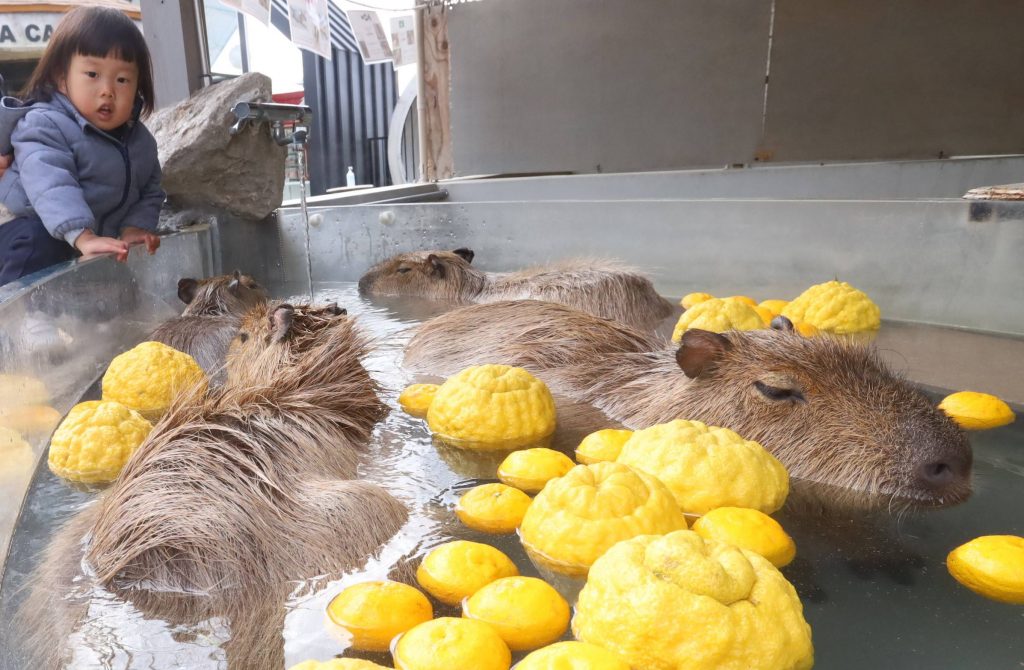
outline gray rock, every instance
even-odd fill
[[[250,73],[202,89],[187,100],[155,113],[146,124],[156,137],[163,174],[162,185],[168,195],[169,204],[176,209],[212,207],[224,209],[245,218],[263,219],[281,205],[285,176],[286,147],[276,146],[267,124],[250,124],[240,134],[232,136],[229,131],[235,120],[230,111],[237,101],[271,101],[271,81],[261,73]]]
[[[195,225],[215,225],[218,221],[217,212],[208,208],[197,208],[193,207],[180,210],[165,205],[161,210],[157,228],[158,233],[166,234],[177,232]]]

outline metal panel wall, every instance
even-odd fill
[[[1024,149],[1024,43],[1019,34],[1024,21],[1024,4],[1018,0],[654,0],[559,0],[493,0],[456,5],[447,17],[451,75],[451,138],[455,175],[569,170],[580,173],[676,169],[768,161],[837,161],[1021,153]]]
[[[456,5],[448,14],[448,34],[451,68],[451,136],[456,175],[542,171],[613,172],[746,162],[753,155],[760,137],[771,5],[764,0],[560,0],[496,0]]]
[[[355,281],[370,265],[392,254],[416,249],[470,247],[477,253],[474,264],[486,270],[508,271],[569,256],[618,258],[650,274],[661,294],[677,297],[698,289],[722,296],[752,292],[757,300],[774,297],[792,299],[808,286],[837,276],[864,290],[878,302],[885,318],[1024,335],[1024,311],[1005,307],[1019,304],[1024,285],[1019,259],[1024,257],[1024,204],[970,202],[954,200],[657,200],[599,201],[454,202],[368,205],[320,209],[320,223],[310,227],[313,281]],[[282,238],[297,248],[303,243],[302,213],[287,209],[281,217]],[[306,268],[298,267],[290,272],[297,277]]]
[[[774,160],[882,159],[1023,152],[1024,146],[1024,39],[1020,36],[1024,18],[1024,4],[1018,0],[791,0],[775,0],[774,32],[763,151]]]
[[[386,141],[390,117],[398,98],[397,83],[391,64],[364,65],[359,54],[333,49],[331,62],[307,52],[303,52],[305,101],[313,109],[314,115],[309,144],[309,168],[313,194],[322,194],[329,188],[344,186],[348,166],[353,166],[359,184],[372,183],[378,187],[391,184],[386,164]]]

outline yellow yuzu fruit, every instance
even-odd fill
[[[549,480],[563,475],[576,465],[572,460],[560,452],[546,448],[534,448],[511,452],[498,467],[497,475],[502,482],[531,494],[539,492]]]
[[[677,322],[672,335],[672,342],[680,342],[683,334],[690,327],[720,333],[732,330],[752,330],[764,328],[765,324],[760,314],[752,307],[744,302],[735,300],[710,299],[697,304],[684,312]]]
[[[681,299],[680,304],[684,309],[689,309],[695,305],[710,299],[714,298],[714,296],[708,293],[700,292],[694,292],[686,295]]]
[[[516,576],[496,580],[480,589],[463,603],[463,616],[486,623],[495,629],[512,651],[530,650],[552,643],[563,635],[568,627],[570,615],[568,603],[555,589],[539,578]]]
[[[404,411],[409,414],[416,417],[422,418],[426,417],[430,406],[440,385],[434,384],[420,383],[422,384],[413,384],[405,388],[398,398],[398,402]]]
[[[576,449],[575,453],[578,462],[586,465],[606,461],[614,461],[617,457],[626,441],[632,436],[633,431],[622,429],[602,429],[589,434],[584,438]]]
[[[500,534],[511,533],[519,526],[525,513],[531,502],[530,497],[521,490],[504,484],[492,483],[475,487],[461,496],[455,509],[457,517],[468,527],[487,533]]]
[[[617,461],[656,477],[670,489],[683,513],[699,515],[721,506],[750,507],[770,514],[780,508],[788,495],[789,487],[788,473],[783,465],[757,442],[744,439],[729,429],[707,425],[697,421],[677,420],[636,431],[623,447]]]
[[[721,507],[712,510],[700,517],[692,526],[692,530],[707,539],[713,539],[731,544],[757,553],[763,556],[778,568],[786,566],[795,558],[796,550],[794,542],[777,521],[760,511],[754,509],[731,507]]]
[[[0,427],[5,427],[16,431],[24,435],[48,435],[60,421],[61,415],[54,407],[36,404],[6,407],[0,407]]]
[[[806,338],[814,337],[819,335],[821,331],[815,325],[805,322],[796,322],[794,325],[794,330],[800,335]]]
[[[426,596],[412,586],[392,581],[371,581],[356,584],[345,589],[332,599],[327,608],[327,614],[332,622],[348,631],[352,636],[352,647],[357,650],[368,651],[388,651],[391,640],[397,635],[433,617],[432,607]]]
[[[939,403],[938,408],[942,410],[964,429],[969,430],[984,430],[1006,425],[1015,421],[1015,415],[1009,405],[996,396],[984,393],[967,391],[961,391],[947,396]]]
[[[289,670],[391,670],[388,668],[372,662],[360,659],[347,658],[337,659],[338,658],[325,661],[308,660],[290,667]]]
[[[511,652],[493,627],[479,621],[465,618],[442,617],[421,624],[401,635],[393,651],[393,657],[397,670],[508,670],[511,664]]]
[[[562,641],[537,650],[528,655],[515,666],[515,670],[630,670],[630,666],[615,654],[607,649],[585,642],[573,641]]]
[[[33,376],[13,374],[0,374],[0,407],[13,407],[23,405],[38,405],[47,404],[51,398],[48,388],[42,380]]]
[[[518,570],[514,564],[503,552],[487,544],[458,540],[440,545],[431,550],[423,559],[416,573],[418,583],[429,593],[442,602],[451,605],[459,605],[462,601],[490,582],[500,578],[519,575]]]
[[[0,426],[0,481],[8,485],[17,485],[28,481],[35,463],[35,456],[32,448],[17,431]]]
[[[951,551],[946,560],[947,568],[954,578],[969,589],[985,597],[1010,604],[1024,604],[1024,538],[1010,535],[992,535],[979,537]]]
[[[117,402],[109,401],[85,401],[73,407],[52,436],[49,452],[48,463],[51,472],[63,478],[80,483],[106,483],[115,479],[136,448],[145,440],[152,428],[151,424],[137,412]]]
[[[554,400],[546,385],[524,369],[503,365],[482,365],[468,368],[450,378],[438,389],[427,413],[428,426],[435,435],[457,446],[469,449],[511,449],[540,443],[554,432],[556,421]]]
[[[769,561],[754,552],[702,537],[692,531],[681,530],[662,536],[641,536],[616,544],[595,562],[577,600],[572,629],[577,639],[610,649],[633,667],[655,670],[681,669],[696,670],[804,670],[814,665],[811,632],[795,589]]]
[[[537,496],[524,517],[520,529],[520,538],[531,558],[556,572],[572,575],[584,575],[595,560],[616,542],[642,534],[661,534],[686,527],[686,521],[669,489],[654,477],[619,463],[601,462],[590,465],[578,465],[562,477],[551,481]]]
[[[768,310],[772,317],[779,315],[786,306],[789,301],[776,299],[770,299],[759,302],[758,306]]]
[[[141,343],[132,349],[117,356],[112,360],[102,380],[103,400],[114,401],[138,412],[151,421],[156,422],[166,411],[177,394],[197,387],[204,391],[208,382],[205,373],[192,357],[163,343],[150,341]]]
[[[847,283],[834,280],[812,286],[788,304],[780,313],[795,323],[806,322],[823,331],[838,334],[846,334],[877,330],[880,326],[880,309],[866,294]]]
[[[750,297],[741,295],[736,295],[723,298],[721,300],[732,301],[736,301],[749,305],[747,306],[755,307],[759,304]]]

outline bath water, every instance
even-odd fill
[[[946,572],[945,555],[954,547],[981,534],[1024,534],[1024,421],[1001,429],[973,434],[975,493],[967,503],[950,509],[910,512],[897,507],[878,513],[864,512],[854,498],[839,508],[819,502],[833,497],[795,485],[791,503],[776,516],[797,543],[798,558],[782,571],[796,586],[813,633],[818,668],[1019,668],[1024,666],[1024,608],[985,600],[957,584]],[[454,504],[464,490],[493,479],[500,456],[471,454],[434,444],[423,422],[400,411],[396,397],[408,383],[441,380],[407,374],[399,365],[413,325],[442,311],[420,301],[366,302],[351,284],[318,287],[317,302],[335,301],[350,311],[374,340],[366,365],[384,388],[384,398],[393,411],[376,429],[358,476],[384,485],[410,508],[409,523],[360,570],[345,575],[311,576],[308,581],[289,585],[281,606],[284,614],[282,632],[286,667],[307,659],[324,660],[343,653],[391,665],[389,656],[346,652],[346,636],[326,619],[325,606],[344,587],[367,579],[384,579],[396,564],[412,565],[434,546],[456,538],[492,543],[510,556],[523,574],[546,577],[572,602],[583,582],[540,573],[527,558],[515,536],[490,536],[466,528],[454,517]],[[219,619],[183,623],[151,618],[83,577],[76,585],[76,597],[86,600],[89,611],[69,640],[69,668],[227,668],[224,644],[230,637],[230,623]],[[20,644],[26,632],[19,629],[15,611],[31,585],[31,570],[56,527],[94,496],[73,489],[51,475],[44,465],[37,471],[14,538],[0,597],[0,668],[16,670],[26,667]],[[599,422],[589,426],[560,427],[552,446],[570,455],[584,433],[607,426]],[[457,609],[435,603],[435,616],[459,616]]]

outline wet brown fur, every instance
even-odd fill
[[[201,591],[236,588],[300,578],[351,564],[354,557],[364,558],[396,531],[406,517],[404,508],[380,488],[366,483],[334,480],[354,476],[359,450],[387,409],[376,396],[376,386],[359,362],[366,347],[347,316],[324,310],[297,309],[288,325],[272,322],[285,308],[255,309],[243,320],[238,339],[229,355],[227,383],[221,391],[177,403],[135,453],[110,491],[104,496],[87,557],[101,582],[149,583],[162,590]]]
[[[884,496],[891,496],[926,505],[952,504],[964,500],[970,493],[971,452],[963,432],[914,387],[885,367],[868,346],[828,337],[804,338],[789,330],[732,331],[723,336],[690,330],[679,351],[648,336],[560,306],[521,300],[457,309],[422,325],[405,350],[405,364],[413,370],[448,375],[470,365],[485,363],[517,364],[537,373],[554,391],[591,403],[633,429],[684,417],[726,427],[761,443],[785,464],[792,476]],[[941,485],[921,479],[921,469],[937,464],[949,469],[949,481]],[[758,387],[798,392],[799,396],[770,399]]]
[[[269,298],[268,292],[252,277],[236,270],[232,273],[197,280],[189,278],[179,280],[178,296],[186,305],[182,316],[216,316],[230,314],[239,316],[243,315],[251,309],[266,303]]]
[[[360,290],[365,294],[388,296],[414,296],[456,304],[493,302],[507,300],[532,299],[549,301],[570,306],[599,317],[612,319],[645,331],[652,330],[673,311],[673,305],[658,295],[650,281],[635,270],[615,261],[604,259],[573,259],[510,273],[491,273],[480,271],[471,265],[473,251],[461,249],[454,251],[428,251],[400,254],[375,265],[359,281]]]
[[[148,615],[184,622],[214,616],[231,620],[230,667],[281,667],[282,599],[292,587],[287,582],[357,568],[402,526],[408,516],[403,505],[373,483],[341,479],[354,476],[359,454],[373,427],[388,411],[377,395],[377,386],[359,362],[366,351],[365,341],[350,319],[334,306],[318,309],[275,305],[254,309],[246,316],[229,355],[229,378],[224,386],[204,396],[180,397],[135,453],[112,487],[57,534],[47,551],[26,609],[30,627],[62,642],[85,606],[73,607],[67,596],[83,555],[98,584],[130,600]],[[33,645],[48,655],[58,654],[59,645]]]
[[[179,281],[178,296],[186,305],[182,315],[167,321],[156,328],[150,336],[151,340],[161,342],[191,355],[215,383],[221,383],[223,379],[222,369],[228,348],[238,329],[242,316],[251,308],[266,304],[268,293],[250,276],[236,271],[232,274],[217,276],[199,280],[184,278]]]

